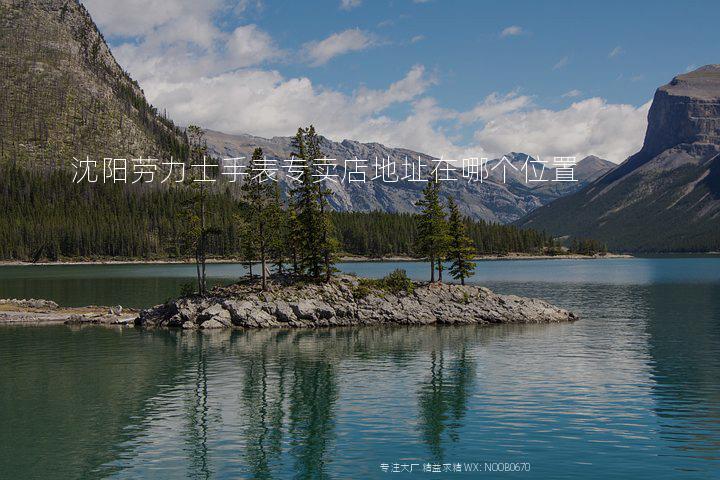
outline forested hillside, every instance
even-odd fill
[[[73,183],[69,172],[53,169],[37,172],[9,164],[0,165],[0,259],[33,261],[42,259],[115,257],[120,258],[173,258],[189,255],[187,214],[193,192],[186,187],[137,189],[126,185]],[[376,212],[334,212],[331,217],[341,251],[350,254],[374,256],[415,254],[417,228],[416,215]],[[243,206],[229,190],[209,194],[207,202],[210,223],[219,229],[219,234],[209,238],[208,253],[218,256],[243,256]],[[468,234],[473,240],[479,253],[531,252],[538,253],[552,244],[550,237],[533,230],[521,230],[516,227],[466,220]]]
[[[0,149],[0,160],[11,160],[33,168],[42,165],[60,166],[69,164],[72,158],[132,157],[184,157],[187,152],[187,142],[183,132],[147,102],[141,89],[117,63],[84,6],[72,0],[22,1],[0,0]]]

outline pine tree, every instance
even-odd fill
[[[204,181],[193,182],[191,178],[186,178],[197,193],[193,197],[193,208],[188,210],[188,232],[195,256],[198,290],[198,294],[205,295],[207,291],[206,274],[206,264],[208,240],[209,236],[218,234],[219,230],[215,227],[209,226],[207,207],[208,190]],[[187,128],[189,143],[190,160],[195,165],[204,160],[207,153],[207,144],[204,138],[204,132],[199,126],[191,125]]]
[[[474,274],[475,265],[472,260],[475,253],[472,240],[467,236],[464,222],[456,202],[451,196],[448,200],[449,217],[448,226],[450,241],[448,252],[448,260],[452,262],[450,268],[450,273],[454,279],[459,280],[463,286],[465,283],[465,279]]]
[[[293,141],[294,156],[305,161],[299,185],[293,190],[294,206],[298,220],[300,248],[298,262],[300,271],[315,279],[319,278],[322,259],[318,246],[320,215],[317,199],[317,185],[313,182],[312,171],[313,162],[308,153],[305,139],[306,129],[299,128]]]
[[[316,187],[315,193],[318,205],[318,230],[317,249],[322,259],[321,272],[325,282],[329,282],[332,275],[336,271],[334,264],[336,259],[337,243],[333,235],[331,218],[329,214],[330,208],[328,198],[333,192],[325,187],[322,182],[314,182]],[[306,142],[308,155],[312,162],[325,157],[319,145],[320,138],[311,124],[306,131]]]
[[[418,252],[429,260],[431,268],[431,282],[435,282],[435,277],[436,261],[439,265],[439,280],[442,281],[442,267],[441,262],[447,249],[449,241],[449,237],[447,233],[447,225],[444,212],[439,200],[439,182],[433,178],[429,178],[426,186],[423,192],[423,197],[418,203],[422,210],[419,216],[418,231]]]
[[[294,206],[296,212],[300,243],[299,260],[299,270],[316,280],[323,278],[328,282],[334,270],[336,243],[332,236],[332,226],[329,214],[329,203],[327,199],[331,192],[313,178],[315,160],[323,158],[319,143],[319,138],[312,125],[305,129],[299,128],[293,141],[293,156],[305,160],[301,183],[293,192]]]
[[[280,212],[280,206],[276,192],[276,186],[271,179],[264,175],[257,163],[264,158],[262,148],[255,148],[251,160],[251,170],[242,186],[242,196],[247,218],[246,222],[247,226],[245,233],[250,250],[259,256],[261,272],[261,284],[264,291],[267,287],[267,276],[268,272],[267,261],[271,245],[277,233],[277,228]]]
[[[274,189],[275,203],[277,206],[275,229],[275,233],[272,237],[269,246],[269,255],[277,272],[282,275],[285,271],[285,264],[290,252],[290,246],[294,243],[290,231],[290,209],[284,207],[281,197],[279,185],[276,184]]]

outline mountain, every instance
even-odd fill
[[[536,210],[517,223],[521,226],[543,229],[553,234],[595,238],[607,242],[612,249],[643,251],[704,251],[720,249],[720,65],[708,65],[691,72],[677,76],[656,91],[648,116],[648,126],[642,149],[615,169],[602,176],[575,194],[559,199],[547,206]]]
[[[614,163],[595,157],[586,157],[575,166],[575,174],[579,182],[525,182],[525,172],[521,170],[528,157],[526,154],[513,152],[505,156],[515,168],[507,167],[505,184],[500,169],[494,170],[485,182],[470,182],[455,173],[459,180],[442,182],[444,195],[456,197],[463,212],[472,218],[495,222],[507,223],[518,219],[527,213],[562,196],[574,191],[615,167]],[[336,173],[342,178],[344,173],[343,160],[356,158],[367,160],[366,183],[326,182],[334,194],[330,200],[334,209],[341,211],[361,211],[380,210],[390,212],[417,212],[415,205],[420,196],[424,183],[403,181],[395,183],[385,183],[380,180],[368,181],[374,174],[374,159],[390,158],[396,162],[397,174],[402,177],[405,173],[402,166],[406,157],[412,161],[420,157],[425,165],[432,166],[433,157],[419,152],[400,148],[390,148],[378,143],[364,143],[348,140],[335,142],[323,137],[321,145],[324,155],[337,161]],[[266,156],[273,159],[289,159],[292,152],[290,137],[274,137],[270,139],[248,135],[231,135],[208,130],[206,136],[210,154],[220,158],[244,157],[249,158],[256,147],[262,148]],[[546,168],[543,179],[555,179],[555,168]],[[287,178],[279,164],[281,185],[287,190]],[[497,159],[489,165],[496,165]]]
[[[182,157],[186,143],[184,134],[147,102],[141,89],[115,61],[104,39],[83,5],[73,0],[0,0],[0,143],[0,160],[11,159],[25,165],[67,165],[74,157],[83,158],[87,155],[100,161],[105,157],[129,158],[133,156]]]

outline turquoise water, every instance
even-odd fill
[[[720,258],[699,258],[480,262],[477,279],[499,292],[538,296],[581,313],[582,321],[565,325],[374,328],[199,333],[55,327],[3,327],[0,336],[0,476],[8,478],[362,478],[468,477],[507,478],[720,478]],[[185,280],[187,266],[1,267],[0,296],[51,297],[65,304],[155,302]],[[479,464],[515,463],[530,472],[502,473],[422,473],[423,464]],[[398,266],[394,264],[345,264],[343,270],[378,276]],[[212,265],[211,276],[221,282],[240,274],[237,265]],[[413,473],[384,473],[382,464],[413,465]],[[425,264],[403,263],[411,275],[425,275]],[[139,290],[134,285],[139,276],[145,277]]]
[[[127,307],[143,308],[163,302],[178,295],[184,285],[195,281],[195,266],[180,264],[142,264],[116,265],[34,265],[0,266],[0,298],[42,298],[54,300],[64,306],[109,305],[120,304]],[[612,259],[598,261],[580,260],[523,260],[478,262],[477,274],[469,281],[489,285],[507,285],[512,292],[522,285],[559,285],[562,289],[574,284],[596,285],[600,284],[619,285],[676,284],[687,285],[720,283],[720,256],[695,257]],[[357,262],[337,264],[341,271],[365,276],[382,277],[396,268],[403,268],[415,280],[427,280],[429,276],[427,264],[418,262]],[[207,270],[210,284],[230,283],[247,274],[245,267],[239,264],[209,264]]]

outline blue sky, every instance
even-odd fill
[[[618,163],[640,146],[645,128],[645,118],[654,90],[677,74],[717,61],[717,20],[720,16],[720,2],[621,2],[342,0],[307,2],[290,1],[166,0],[162,2],[87,0],[86,4],[121,64],[140,82],[150,100],[182,124],[194,123],[231,133],[249,133],[262,136],[290,135],[297,126],[311,122],[332,139],[350,138],[412,148],[447,157],[497,155],[512,150],[541,155],[575,155],[598,154]]]

